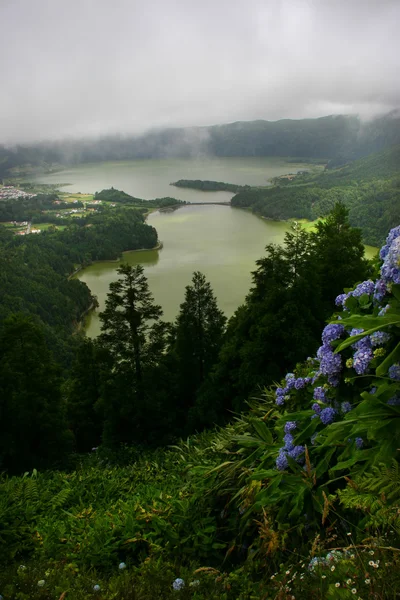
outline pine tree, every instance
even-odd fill
[[[176,335],[175,352],[178,360],[180,405],[185,412],[193,405],[197,391],[204,381],[217,358],[221,345],[226,322],[226,318],[217,305],[217,301],[210,284],[199,271],[193,273],[192,284],[186,287],[185,299],[180,308],[180,312],[176,321]]]

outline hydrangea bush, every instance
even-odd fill
[[[321,344],[315,356],[299,367],[298,373],[288,373],[279,387],[274,391],[276,405],[281,415],[277,420],[276,433],[281,441],[276,451],[273,468],[263,472],[266,482],[257,496],[258,505],[279,505],[281,518],[297,519],[301,516],[307,521],[315,511],[324,512],[328,496],[351,470],[352,475],[380,464],[389,464],[396,456],[400,447],[400,226],[391,230],[380,253],[383,262],[377,280],[368,279],[336,298],[337,311],[322,332]]]

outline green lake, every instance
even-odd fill
[[[237,209],[227,206],[203,205],[183,207],[173,211],[151,213],[147,221],[157,229],[163,248],[157,251],[125,252],[121,261],[96,263],[78,273],[77,277],[86,283],[99,300],[100,308],[87,316],[86,331],[91,338],[100,332],[99,311],[103,309],[110,282],[117,280],[116,269],[119,263],[142,264],[156,302],[162,306],[165,320],[174,320],[179,310],[179,305],[184,300],[185,286],[190,284],[193,272],[198,270],[204,273],[210,282],[217,297],[220,307],[229,318],[245,299],[251,284],[251,272],[256,269],[255,261],[264,255],[264,248],[269,243],[281,243],[290,224],[262,219],[245,210]],[[225,192],[207,192],[171,187],[170,182],[180,179],[207,179],[240,184],[267,185],[270,178],[279,175],[309,168],[309,165],[290,163],[284,159],[274,158],[222,158],[224,159],[151,160],[105,163],[86,165],[38,178],[43,183],[70,182],[65,191],[90,193],[113,186],[135,196],[148,199],[157,197],[172,196],[191,202],[222,202],[230,200],[233,194]],[[368,249],[369,256],[373,249]]]

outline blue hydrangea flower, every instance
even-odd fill
[[[363,443],[364,443],[362,438],[361,437],[357,437],[355,440],[355,444],[358,449],[361,449],[363,447]]]
[[[124,570],[126,568],[126,564],[123,562],[122,561],[119,565],[119,569],[122,570]]]
[[[302,462],[302,456],[304,453],[304,446],[298,445],[287,452],[290,457],[298,462]]]
[[[352,410],[352,407],[350,403],[351,402],[345,401],[341,403],[341,409],[342,413],[346,414]]]
[[[288,391],[287,388],[278,387],[275,392],[276,399],[276,403],[278,406],[282,406],[284,404],[285,400],[285,396]]]
[[[400,364],[396,363],[398,364],[394,364],[389,368],[388,373],[389,377],[394,380],[399,381],[400,381]]]
[[[358,375],[362,375],[368,372],[369,365],[373,358],[373,353],[371,349],[367,348],[365,349],[363,348],[356,351],[353,358],[353,367]]]
[[[279,454],[276,460],[276,466],[279,471],[283,471],[284,470],[288,467],[288,463],[286,454],[283,449],[280,449]]]
[[[294,437],[289,433],[288,433],[284,436],[283,440],[285,443],[284,449],[291,449],[293,446]]]
[[[185,583],[183,579],[180,578],[176,578],[178,579],[175,579],[172,585],[173,589],[176,591],[182,590],[185,586]]]
[[[400,396],[396,394],[396,395],[391,398],[387,401],[387,404],[391,406],[399,406],[400,404]]]
[[[313,409],[315,413],[319,415],[320,414],[322,409],[321,408],[319,404],[317,403],[313,403],[312,405],[312,409]]]
[[[320,415],[321,421],[324,425],[328,425],[332,423],[335,419],[337,413],[336,410],[330,407],[328,407],[322,410]]]
[[[391,335],[385,332],[380,331],[376,331],[369,336],[370,338],[371,345],[374,347],[386,344],[391,339]]]
[[[390,308],[390,304],[386,304],[378,313],[378,316],[384,316]]]
[[[99,592],[101,589],[99,585],[97,584],[93,586],[93,590],[96,592]]]
[[[297,425],[295,421],[287,421],[285,424],[284,429],[285,433],[290,433],[296,429]]]
[[[348,297],[348,295],[344,293],[342,293],[336,297],[335,302],[336,306],[344,306],[344,304]]]
[[[340,338],[344,334],[345,330],[344,326],[340,324],[328,324],[324,329],[322,333],[322,341],[324,345],[329,343]]]
[[[339,385],[340,381],[340,377],[337,375],[331,375],[329,376],[328,377],[328,382],[331,386],[336,387]]]
[[[330,346],[326,346],[324,345],[318,350],[319,354],[320,362],[320,370],[322,374],[327,375],[335,375],[340,373],[342,365],[342,359],[340,354],[335,354]]]
[[[400,226],[391,229],[386,239],[386,245],[383,246],[380,251],[380,257],[383,261],[385,259],[389,251],[393,241],[398,237],[400,236]]]
[[[305,387],[306,386],[306,382],[305,379],[300,377],[295,380],[295,389],[298,390],[299,390]]]
[[[324,402],[326,401],[326,390],[321,386],[314,388],[313,397],[316,401],[317,400]]]
[[[369,295],[373,293],[375,288],[375,283],[371,280],[367,280],[357,285],[355,289],[352,291],[348,294],[355,297],[359,297],[365,294]]]
[[[400,239],[398,236],[392,243],[383,263],[381,270],[381,278],[384,282],[391,283],[400,284]]]
[[[387,293],[388,290],[387,285],[382,279],[380,279],[376,281],[374,293],[374,300],[376,300],[376,302],[381,302]]]

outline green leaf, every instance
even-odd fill
[[[273,442],[273,438],[271,433],[267,426],[264,422],[257,419],[252,419],[251,422],[253,426],[260,438],[268,444],[272,444]]]
[[[400,357],[400,341],[397,346],[394,349],[377,368],[376,371],[377,376],[381,376],[384,375],[391,365],[395,363]]]

